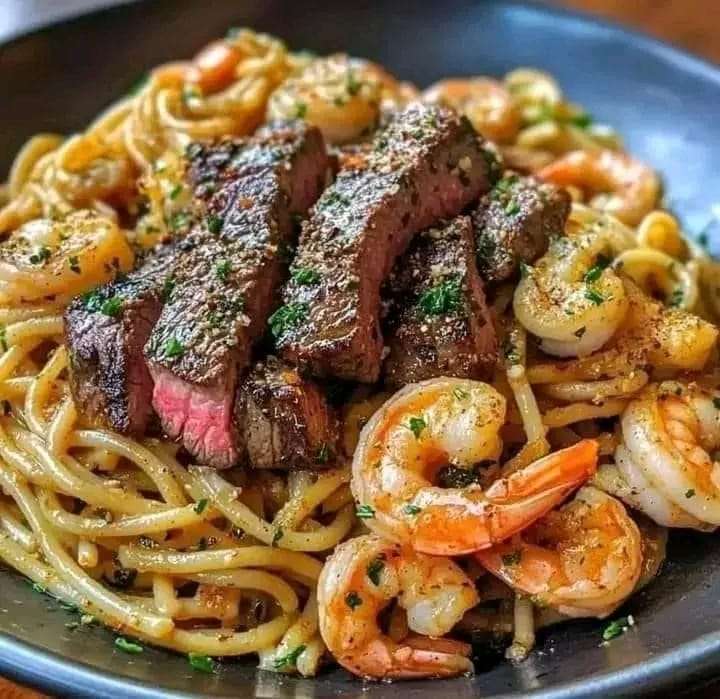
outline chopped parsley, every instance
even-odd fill
[[[385,566],[385,562],[380,558],[376,558],[368,564],[367,568],[367,572],[368,578],[372,581],[374,585],[378,586],[380,583],[380,576]]]
[[[180,195],[183,190],[183,185],[181,184],[176,184],[169,193],[170,199],[174,200]]]
[[[593,124],[593,118],[589,113],[583,112],[566,119],[568,123],[582,129],[586,129]]]
[[[219,234],[222,228],[224,222],[222,217],[212,214],[207,217],[207,226],[210,233],[215,234]]]
[[[505,207],[504,212],[507,216],[513,216],[519,213],[521,209],[520,205],[515,199],[511,199]]]
[[[520,355],[516,347],[512,341],[508,338],[504,343],[503,348],[503,354],[505,358],[509,364],[516,364],[520,362]]]
[[[601,305],[606,299],[597,289],[591,288],[585,291],[585,298],[592,302],[595,305]]]
[[[298,267],[292,271],[291,276],[296,283],[300,285],[316,285],[320,280],[320,274],[311,268],[305,267]]]
[[[209,656],[194,652],[188,652],[188,661],[193,670],[210,674],[214,673],[216,670],[215,663]]]
[[[269,317],[268,322],[272,334],[275,338],[279,338],[287,332],[301,324],[308,314],[308,304],[300,302],[293,302],[282,306]]]
[[[684,300],[684,293],[682,289],[676,287],[672,292],[669,298],[668,302],[668,306],[676,308],[681,306]]]
[[[174,212],[170,218],[169,224],[171,231],[176,231],[188,225],[190,220],[189,215],[185,211]]]
[[[79,264],[79,258],[76,256],[70,256],[68,259],[70,269],[73,273],[77,274],[81,274],[81,268]]]
[[[137,95],[145,86],[149,80],[149,73],[145,72],[140,75],[133,83],[128,90],[128,95],[131,96]]]
[[[693,489],[689,489],[685,492],[685,496],[688,500],[689,499],[695,496],[695,490]]]
[[[419,439],[422,432],[428,425],[422,417],[411,417],[409,420],[408,429],[410,429],[416,438]]]
[[[227,281],[228,276],[231,270],[231,264],[229,260],[225,259],[217,263],[215,267],[215,273],[217,278],[222,281]]]
[[[282,528],[278,527],[273,534],[272,543],[273,546],[279,542],[283,537],[284,536],[284,532]]]
[[[442,282],[423,292],[418,301],[418,305],[424,314],[429,315],[441,315],[451,313],[458,311],[461,305],[461,296],[460,279],[457,275]]]
[[[453,465],[449,465],[439,469],[437,479],[440,487],[447,488],[464,488],[469,486],[478,482],[478,474],[476,470],[464,468]]]
[[[604,641],[609,641],[623,634],[630,626],[634,625],[634,619],[630,616],[622,617],[609,623],[602,633],[602,637]]]
[[[119,313],[123,305],[123,301],[121,297],[114,295],[106,300],[101,304],[99,309],[102,314],[111,317],[116,317]]]
[[[372,506],[365,504],[361,504],[356,507],[356,516],[361,519],[369,519],[374,518],[375,514],[375,510]]]
[[[494,198],[498,198],[503,195],[510,191],[511,187],[518,181],[518,175],[510,175],[498,181],[494,188],[493,195]]]
[[[360,90],[362,86],[362,82],[358,81],[353,71],[349,70],[347,75],[346,88],[349,95],[353,96],[357,95]]]
[[[141,654],[144,650],[142,646],[123,637],[116,637],[114,644],[116,648],[126,653],[131,654]]]
[[[295,107],[295,117],[299,119],[303,119],[307,113],[307,105],[303,102],[296,102]]]
[[[454,389],[453,390],[453,394],[456,399],[461,400],[468,398],[469,397],[469,393],[463,389],[462,389],[458,387]]]
[[[345,601],[348,607],[353,610],[362,604],[362,599],[356,592],[352,591],[347,593],[345,597]]]
[[[502,564],[507,567],[512,566],[519,564],[521,557],[521,550],[516,550],[508,554],[501,555]]]
[[[587,283],[594,283],[599,279],[603,271],[607,268],[610,263],[610,259],[603,255],[598,255],[595,264],[588,270],[584,276],[584,281]]]
[[[30,263],[35,264],[44,264],[51,256],[51,252],[49,248],[45,246],[40,246],[34,253],[30,255],[29,259]]]
[[[185,349],[182,343],[175,337],[170,337],[165,343],[163,347],[163,355],[168,358],[174,358],[182,356],[184,353]]]
[[[331,457],[331,452],[329,446],[327,442],[323,442],[320,447],[315,458],[316,463],[323,464],[328,463]]]
[[[350,204],[350,199],[333,189],[330,189],[323,197],[320,203],[322,208],[331,207],[337,204],[337,205],[346,206]]]
[[[193,508],[196,514],[200,515],[206,508],[208,504],[208,498],[201,498],[196,504]]]
[[[531,275],[532,270],[531,266],[524,262],[525,261],[520,260],[519,263],[520,276],[524,279]]]
[[[405,514],[413,516],[419,514],[423,509],[413,504],[409,504],[403,507],[403,511]]]
[[[163,300],[167,302],[170,298],[171,294],[175,287],[176,281],[174,277],[170,275],[165,281],[161,292]]]
[[[296,663],[299,657],[306,649],[306,645],[299,645],[291,651],[284,655],[274,659],[273,666],[275,670],[280,670],[288,666],[294,666]]]

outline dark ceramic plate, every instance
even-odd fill
[[[295,2],[278,0],[217,2],[159,0],[93,14],[15,40],[0,50],[0,171],[4,171],[23,140],[36,131],[74,131],[131,85],[145,69],[163,61],[189,54],[233,25],[247,25],[285,37],[291,46],[325,52],[343,50],[377,60],[399,75],[424,85],[446,75],[479,73],[500,74],[517,65],[536,65],[555,73],[571,97],[620,130],[633,151],[665,173],[668,203],[681,215],[689,231],[706,230],[720,248],[720,227],[712,223],[711,207],[720,194],[720,135],[714,121],[720,101],[720,70],[650,39],[580,16],[517,2],[445,0],[441,2]],[[541,635],[536,652],[518,668],[494,658],[483,658],[473,679],[389,685],[363,684],[337,669],[312,680],[297,680],[255,670],[252,660],[225,663],[216,677],[191,672],[185,658],[150,648],[141,655],[131,657],[113,649],[113,634],[102,629],[68,631],[69,615],[12,573],[0,571],[0,672],[58,695],[97,697],[225,696],[266,698],[355,696],[370,699],[428,699],[432,697],[528,696],[550,698],[625,696],[685,687],[720,670],[720,544],[717,537],[673,534],[667,564],[660,578],[627,605],[638,626],[605,647],[600,647],[602,622],[574,622]]]

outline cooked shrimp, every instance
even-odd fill
[[[654,502],[647,496],[643,499],[641,509],[652,518],[667,526],[696,526],[695,521],[715,526],[720,525],[720,465],[711,455],[720,445],[720,391],[710,391],[693,383],[687,384],[675,380],[649,386],[625,408],[621,420],[623,444],[616,451],[616,463],[628,482],[646,484],[645,490],[655,494]],[[686,514],[684,518],[677,515],[675,508]]]
[[[562,357],[586,355],[600,348],[613,336],[625,317],[628,307],[623,281],[609,264],[612,256],[634,244],[632,233],[618,221],[609,216],[595,214],[584,207],[574,206],[566,228],[567,236],[553,238],[546,254],[531,267],[527,267],[515,290],[513,306],[516,317],[528,331],[541,338],[541,348],[549,354]]]
[[[543,168],[537,173],[539,177],[561,186],[576,186],[586,191],[591,198],[589,203],[592,207],[612,214],[628,225],[637,225],[647,213],[656,208],[661,190],[660,180],[654,170],[627,154],[611,150],[586,151],[578,150],[569,153]]]
[[[423,93],[422,98],[426,101],[440,103],[455,109],[466,116],[477,131],[490,140],[500,143],[511,142],[517,134],[521,125],[521,113],[512,96],[500,82],[489,78],[478,77],[466,79],[447,79],[434,84]]]
[[[521,530],[555,506],[595,472],[598,443],[589,439],[567,449],[551,454],[494,482],[484,492],[473,476],[473,466],[489,461],[498,461],[502,446],[499,432],[505,420],[505,399],[491,386],[477,381],[439,378],[407,386],[391,397],[364,427],[353,461],[352,490],[358,504],[371,514],[364,522],[373,531],[391,540],[412,545],[417,551],[439,555],[459,555],[491,546]],[[436,487],[434,481],[456,484],[460,487]]]
[[[286,80],[271,95],[268,106],[269,118],[302,118],[318,127],[329,142],[336,144],[346,143],[360,137],[363,133],[374,129],[380,114],[380,102],[384,95],[385,73],[371,63],[342,54],[336,54],[310,63],[301,73]]]
[[[370,679],[416,679],[430,677],[449,677],[471,672],[473,667],[467,656],[470,649],[466,644],[443,638],[422,638],[423,636],[440,637],[449,632],[467,611],[478,603],[479,599],[473,583],[455,563],[445,558],[427,556],[372,535],[365,535],[339,545],[325,563],[318,582],[319,627],[323,640],[338,662],[354,674]],[[379,625],[378,616],[394,599],[407,614],[407,626],[421,637],[410,636],[397,641],[384,634]]]
[[[187,72],[186,77],[188,81],[197,85],[205,94],[217,91],[229,85],[235,78],[236,68],[242,58],[241,52],[233,45],[223,40],[219,40],[211,43],[201,50],[193,59]]]
[[[488,550],[476,554],[477,559],[490,571],[516,590],[529,595],[538,604],[551,607],[563,614],[576,617],[584,616],[605,617],[614,611],[634,590],[642,571],[642,544],[639,530],[620,501],[591,486],[585,486],[570,503],[549,513],[514,539]]]

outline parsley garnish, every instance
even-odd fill
[[[448,465],[440,469],[437,476],[438,484],[444,488],[464,488],[478,482],[478,473],[473,469],[468,469],[452,465]]]
[[[518,177],[515,175],[511,175],[500,180],[495,186],[493,194],[494,198],[497,198],[501,195],[507,193],[514,184],[518,181]]]
[[[316,271],[307,267],[298,267],[291,272],[291,276],[294,281],[300,285],[313,285],[318,283],[320,279],[320,274]]]
[[[216,215],[212,214],[207,217],[207,226],[210,233],[215,234],[219,234],[222,228],[223,224],[223,218]]]
[[[423,509],[415,505],[410,504],[403,507],[403,512],[408,515],[415,515],[419,514]]]
[[[138,94],[147,83],[149,79],[149,73],[145,72],[146,73],[141,74],[130,87],[127,94],[131,96]]]
[[[370,562],[367,567],[367,575],[374,585],[378,586],[380,583],[380,575],[385,566],[384,560],[377,558]]]
[[[173,358],[182,356],[185,350],[183,345],[176,337],[170,337],[165,343],[163,347],[163,353],[165,357],[169,358]]]
[[[222,281],[226,281],[231,270],[231,264],[229,260],[222,260],[216,264],[215,269],[215,273],[218,279]]]
[[[282,306],[269,317],[268,322],[272,334],[275,338],[279,338],[289,330],[298,326],[306,317],[308,313],[308,304],[299,302],[293,302]]]
[[[598,255],[596,262],[586,273],[583,280],[587,283],[594,283],[599,279],[603,271],[607,268],[610,263],[610,259],[603,255]]]
[[[114,644],[116,648],[126,653],[131,654],[140,654],[144,650],[142,646],[134,642],[130,641],[123,637],[116,637]]]
[[[172,200],[176,199],[180,194],[183,190],[183,185],[181,184],[177,184],[171,190],[169,195]]]
[[[206,509],[208,502],[208,498],[203,498],[198,501],[194,507],[195,513],[199,515]]]
[[[278,543],[283,537],[284,536],[284,532],[282,528],[278,527],[275,531],[273,535],[272,541],[272,545],[274,545]]]
[[[363,600],[361,598],[356,592],[352,591],[347,593],[345,597],[345,601],[348,606],[352,610],[361,605]]]
[[[32,264],[43,264],[51,257],[51,252],[49,248],[45,246],[40,246],[35,253],[30,255],[29,260]]]
[[[306,647],[305,645],[299,645],[284,656],[280,656],[274,659],[273,664],[274,669],[279,670],[284,668],[287,666],[291,666],[295,665],[300,655],[305,651]]]
[[[510,553],[502,555],[501,558],[503,566],[511,566],[516,565],[520,562],[521,558],[521,550],[516,550]]]
[[[164,282],[161,294],[164,301],[168,301],[176,285],[176,281],[174,277],[170,276]]]
[[[423,292],[418,301],[418,305],[423,312],[427,315],[442,315],[457,311],[460,307],[461,303],[461,299],[460,278],[456,276],[448,279]]]
[[[521,209],[519,204],[515,199],[511,199],[507,204],[503,212],[508,216],[513,216],[519,213]]]
[[[171,230],[176,231],[181,228],[185,227],[189,222],[189,216],[185,211],[180,211],[173,214],[170,219],[169,223]]]
[[[458,388],[453,389],[453,396],[459,400],[462,400],[469,397],[469,393],[463,389],[462,389],[458,387]]]
[[[121,297],[114,295],[106,300],[101,304],[99,309],[102,314],[111,317],[115,317],[119,314],[122,307],[123,301]]]
[[[589,300],[596,305],[601,305],[606,299],[598,290],[591,288],[585,291],[585,298]]]
[[[416,438],[419,439],[422,432],[427,426],[425,420],[421,417],[411,417],[409,420],[408,429],[410,429],[413,433]]]
[[[623,634],[631,624],[630,617],[622,617],[609,623],[602,633],[602,637],[604,641],[609,641]]]
[[[350,69],[347,76],[346,87],[347,91],[351,96],[355,96],[360,90],[362,86],[362,83],[356,79],[354,72]]]
[[[356,516],[361,519],[369,519],[374,518],[375,514],[375,510],[372,506],[365,504],[361,504],[356,507]]]
[[[682,305],[684,298],[684,294],[683,289],[677,288],[672,291],[668,302],[670,307],[679,307]]]
[[[316,463],[325,464],[330,460],[331,454],[329,446],[325,441],[321,445],[315,458]]]
[[[297,102],[295,105],[295,117],[299,119],[303,119],[307,113],[307,105],[303,102]]]
[[[210,674],[216,672],[215,663],[209,656],[193,652],[188,652],[188,661],[193,670],[194,670]]]
[[[695,496],[695,490],[693,489],[689,489],[685,492],[685,496],[688,500],[689,499]]]

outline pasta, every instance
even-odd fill
[[[64,336],[63,312],[71,300],[128,271],[157,242],[174,235],[191,197],[176,187],[184,172],[183,154],[190,143],[247,136],[269,117],[307,118],[335,145],[361,142],[386,114],[418,96],[418,91],[369,62],[338,55],[316,60],[288,50],[279,39],[243,29],[209,45],[195,59],[160,66],[78,135],[37,134],[18,152],[8,176],[0,218],[0,384],[0,558],[43,590],[121,633],[198,658],[258,654],[261,669],[311,677],[328,657],[319,622],[317,586],[325,560],[346,538],[361,533],[369,515],[352,497],[350,461],[366,424],[391,394],[381,386],[358,388],[342,409],[342,462],[327,471],[274,473],[239,468],[224,472],[192,462],[178,445],[162,437],[131,438],[87,422],[70,389],[71,364]],[[615,328],[590,296],[601,338],[591,347],[524,320],[540,311],[519,299],[514,282],[496,285],[491,302],[504,356],[491,382],[508,404],[502,459],[481,473],[482,485],[519,473],[558,449],[596,439],[602,461],[609,462],[621,441],[615,427],[630,404],[657,380],[687,376],[715,386],[715,329],[720,313],[717,267],[702,246],[690,240],[673,214],[660,208],[654,173],[625,154],[618,135],[567,100],[553,77],[534,69],[517,69],[501,79],[447,80],[431,88],[423,97],[464,111],[475,128],[495,142],[508,170],[535,174],[570,190],[574,201],[566,234],[602,242],[594,262],[578,247],[582,270],[570,270],[567,286],[586,287],[593,275],[614,275],[616,295],[628,298]],[[462,563],[480,592],[480,604],[465,614],[457,629],[501,631],[513,637],[507,657],[521,661],[535,644],[535,629],[565,617],[536,607],[530,597],[493,578],[471,557]],[[658,572],[664,553],[664,529],[657,526],[655,555],[643,576],[643,585]],[[408,635],[408,616],[397,607],[388,636],[401,639]],[[540,264],[524,267],[522,284],[539,284]],[[564,253],[548,273],[557,282]],[[656,347],[668,343],[660,362]]]

